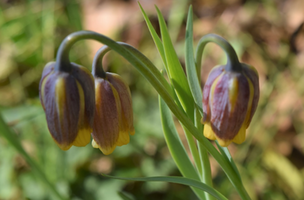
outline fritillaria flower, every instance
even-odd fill
[[[245,133],[250,123],[257,106],[259,98],[259,92],[258,73],[253,67],[242,63],[240,63],[240,70],[238,71],[226,70],[225,66],[220,66],[213,68],[208,77],[203,90],[203,112],[204,116],[201,122],[205,124],[204,129],[204,135],[209,139],[213,140],[217,139],[221,146],[228,146],[231,142],[240,143],[244,142],[246,135]]]
[[[49,130],[53,138],[59,147],[63,150],[68,150],[72,145],[77,146],[86,146],[90,141],[93,122],[95,101],[94,88],[94,81],[92,76],[89,71],[85,68],[70,62],[69,70],[65,71],[55,69],[56,62],[52,62],[45,65],[39,87],[41,103],[44,109]]]
[[[120,77],[119,75],[111,73],[105,73],[105,77],[101,78],[102,77],[95,76],[95,113],[92,136],[93,136],[92,146],[95,148],[99,148],[105,155],[111,154],[117,146],[121,146],[129,143],[129,134],[134,135],[135,131],[133,125],[133,113],[132,106],[131,95],[130,91],[128,87]]]

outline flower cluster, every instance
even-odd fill
[[[129,88],[117,74],[107,73],[105,78],[95,77],[85,68],[70,62],[69,70],[57,70],[55,61],[46,65],[43,71],[39,87],[41,103],[44,109],[49,130],[54,140],[62,150],[67,150],[72,146],[84,146],[91,142],[91,134],[93,138],[92,143],[93,147],[97,147],[106,155],[112,153],[116,146],[121,146],[129,143],[129,132],[132,136],[134,134],[132,106],[131,96]]]

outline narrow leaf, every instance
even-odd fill
[[[41,180],[41,181],[45,183],[53,194],[57,196],[59,199],[64,200],[65,198],[59,194],[57,190],[55,189],[54,185],[50,182],[49,181],[39,166],[28,154],[24,149],[21,144],[19,140],[14,136],[15,134],[11,131],[10,127],[6,124],[2,117],[1,112],[0,115],[0,135],[2,135],[18,152],[19,153],[24,157],[27,162],[33,169],[33,170]]]
[[[200,156],[201,164],[202,168],[202,172],[201,177],[202,182],[212,187],[213,184],[212,181],[211,171],[210,162],[209,158],[208,153],[203,144],[199,141],[197,143]],[[201,124],[200,119],[201,119],[201,115],[198,109],[196,109],[195,112],[195,125],[202,133],[203,131],[203,124]],[[209,194],[205,193],[206,197],[206,200],[213,200],[214,198]]]
[[[164,65],[166,69],[167,73],[169,73],[168,69],[167,68],[167,64],[164,50],[162,42],[156,32],[152,25],[152,24],[149,19],[147,15],[143,9],[140,3],[138,1],[138,3],[140,7],[145,20],[151,35],[158,50],[162,59]]]
[[[233,169],[236,173],[238,177],[240,180],[241,182],[241,177],[239,172],[232,157],[231,156],[231,155],[227,147],[223,147],[219,145],[217,141],[215,142],[217,146],[224,158],[225,159],[229,162]]]
[[[170,111],[168,107],[164,101],[159,96],[159,101],[161,117],[162,127],[163,125],[163,130],[166,142],[170,152],[178,168],[183,176],[197,180],[201,180],[200,179],[189,158],[179,137]],[[205,198],[205,194],[201,191],[196,189],[197,188],[192,188],[193,190],[197,195],[199,197],[203,199]]]
[[[176,164],[183,176],[194,179],[200,180],[200,179],[188,156],[180,139],[173,120],[172,115],[168,107],[164,101],[159,97],[159,103],[161,116],[161,120],[164,134],[166,142],[168,146],[170,152]]]
[[[193,17],[192,6],[190,6],[188,14],[186,29],[185,47],[185,51],[186,69],[188,82],[195,102],[197,107],[201,109],[202,111],[202,92],[200,82],[200,74],[197,74],[193,50]]]
[[[161,13],[157,7],[156,8],[158,13],[158,17],[160,25],[162,41],[163,41],[164,48],[167,64],[167,65],[169,72],[170,80],[174,87],[181,104],[188,115],[192,120],[193,122],[194,116],[194,104],[193,99],[187,80],[186,76],[180,63],[177,55],[174,48],[169,34],[166,25],[165,21]]]
[[[117,193],[119,194],[118,195],[124,200],[135,200],[135,199],[125,192],[121,191]]]
[[[194,187],[209,193],[210,194],[216,198],[222,200],[227,200],[227,198],[213,188],[207,185],[196,180],[191,179],[183,177],[176,177],[170,176],[172,177],[166,176],[149,177],[135,178],[128,178],[111,176],[103,174],[102,173],[103,176],[111,178],[116,179],[131,181],[142,181],[146,182],[151,181],[162,181],[167,182],[180,184]]]

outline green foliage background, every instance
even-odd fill
[[[100,173],[129,177],[164,175],[180,175],[165,144],[159,117],[157,94],[143,77],[115,53],[110,53],[105,62],[109,71],[119,73],[130,86],[133,100],[136,135],[132,136],[130,144],[116,149],[112,155],[104,156],[98,149],[94,149],[89,145],[83,148],[72,147],[68,152],[61,151],[53,141],[48,131],[43,110],[40,104],[38,87],[41,73],[45,64],[55,59],[56,52],[62,40],[69,34],[86,28],[88,23],[85,10],[88,1],[68,1],[9,0],[0,2],[0,110],[5,120],[13,130],[25,149],[43,170],[48,178],[63,195],[70,199],[121,199],[118,192],[123,191],[137,199],[197,199],[188,187],[176,184],[159,183],[128,182],[101,177]],[[149,14],[155,28],[159,31],[153,4],[157,4],[163,12],[181,62],[184,67],[184,41],[186,14],[190,3],[194,7],[194,45],[205,34],[212,32],[223,36],[234,45],[241,60],[256,67],[260,75],[261,96],[259,107],[248,131],[248,138],[244,144],[229,147],[243,178],[246,188],[253,199],[304,199],[304,131],[303,127],[304,69],[304,29],[299,26],[304,20],[304,15],[296,14],[303,4],[301,0],[289,1],[218,0],[214,1],[152,1],[148,2],[140,1]],[[55,199],[26,162],[4,138],[0,137],[0,199]],[[129,43],[143,52],[160,69],[164,68],[138,7],[136,1],[108,1],[96,0],[88,3],[100,9],[111,5],[127,10],[132,8],[133,16],[123,24],[114,21],[118,27],[109,36],[117,40]],[[71,60],[90,69],[96,43],[81,42],[76,44],[71,53]],[[222,171],[211,157],[212,171],[215,187],[230,199],[239,199],[238,195]],[[214,66],[225,62],[225,54],[214,45],[209,45],[203,60],[202,77],[202,87],[210,69]],[[108,23],[115,15],[110,13],[103,23]],[[177,125],[183,141],[186,141],[181,128]],[[92,23],[96,23],[102,19],[97,18]],[[96,27],[98,31],[103,27]]]

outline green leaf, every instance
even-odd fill
[[[179,29],[180,31],[182,24],[183,26],[183,20],[186,15],[186,9],[185,9],[189,3],[189,0],[177,0],[172,4],[168,18],[168,27],[169,33],[171,37],[173,43],[175,43],[177,40],[179,33]]]
[[[207,185],[196,180],[191,179],[183,177],[163,176],[152,177],[132,178],[128,178],[111,176],[103,174],[102,173],[103,176],[116,179],[131,181],[145,181],[143,182],[152,181],[163,181],[172,183],[176,183],[180,184],[194,187],[209,193],[210,194],[216,198],[222,200],[226,200],[228,199],[216,190],[214,188],[210,187]]]
[[[217,141],[215,142],[222,155],[224,158],[225,159],[228,161],[237,175],[241,182],[242,180],[240,174],[230,153],[227,147],[224,147],[220,146],[218,142]]]
[[[166,25],[165,21],[161,13],[157,7],[156,8],[158,13],[158,17],[160,25],[162,39],[169,73],[170,80],[174,87],[181,104],[188,115],[192,120],[193,122],[194,118],[194,104],[190,89],[187,80],[186,76],[180,63],[177,55],[174,48],[169,34]]]
[[[202,111],[202,92],[200,82],[200,74],[197,74],[195,62],[194,58],[193,45],[193,17],[192,6],[190,6],[188,14],[186,29],[185,48],[185,53],[186,69],[188,82],[195,102],[197,107]]]
[[[126,192],[121,191],[117,193],[119,194],[118,195],[124,200],[136,200],[131,196],[129,196],[131,195],[126,193]]]
[[[164,65],[167,73],[170,78],[169,70],[168,70],[166,58],[163,45],[162,42],[157,34],[150,21],[147,15],[143,9],[140,3],[138,2],[147,25],[151,35],[158,50],[160,54]],[[181,106],[177,96],[176,95],[175,91],[173,94],[173,96],[175,101],[178,105],[180,108]],[[173,92],[174,90],[173,86],[172,88]]]
[[[156,32],[152,25],[152,24],[149,19],[147,15],[143,9],[140,3],[138,2],[139,5],[145,20],[151,35],[158,50],[162,59],[164,65],[166,69],[167,73],[169,73],[167,66],[167,64],[164,50],[162,42]]]
[[[168,107],[164,101],[159,96],[159,103],[161,116],[161,120],[163,128],[163,130],[166,142],[170,152],[178,168],[183,176],[186,177],[196,180],[200,181],[200,178],[197,172],[191,162],[186,151],[185,150],[183,145],[179,137],[173,120],[172,115]],[[204,193],[199,190],[195,189],[197,188],[192,188],[197,195],[202,199],[204,199]]]
[[[58,192],[55,188],[53,184],[49,182],[49,181],[39,166],[27,153],[22,146],[20,142],[15,136],[15,135],[8,126],[3,119],[1,113],[0,114],[0,135],[2,135],[18,152],[19,153],[24,157],[27,162],[31,166],[33,170],[38,176],[49,188],[53,193],[55,195],[60,199],[64,200],[65,198],[60,194]]]

